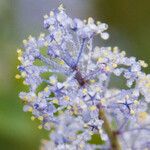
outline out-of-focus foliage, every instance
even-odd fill
[[[17,95],[20,90],[24,88],[19,82],[15,81],[14,77],[17,72],[16,70],[17,62],[16,50],[20,45],[22,38],[26,36],[29,32],[38,34],[38,29],[42,22],[37,19],[42,17],[37,12],[43,13],[52,8],[52,6],[59,4],[52,0],[37,1],[33,0],[6,0],[0,0],[0,150],[37,150],[40,144],[40,139],[48,137],[46,132],[37,130],[38,122],[31,122],[30,118],[30,114],[22,113],[22,104]],[[81,17],[91,16],[100,21],[105,22],[110,25],[109,31],[111,34],[110,39],[108,45],[116,45],[120,47],[125,50],[128,50],[128,53],[146,61],[146,62],[150,63],[150,41],[149,43],[150,35],[150,28],[149,30],[150,22],[150,1],[148,0],[140,1],[142,0],[122,0],[124,1],[116,0],[90,0],[84,1],[86,7],[82,6],[79,10],[77,7],[81,4],[81,1],[77,0],[76,7],[73,2],[68,4],[69,0],[65,0],[68,11],[72,9],[76,16],[81,10]],[[33,13],[27,15],[24,11]],[[32,22],[33,26],[31,26],[30,21]],[[51,8],[47,9],[49,5]],[[82,15],[83,11],[85,15]],[[25,20],[24,18],[30,18]],[[35,19],[33,23],[33,18]],[[28,21],[29,23],[25,22]]]
[[[135,56],[139,59],[143,59],[148,63],[150,63],[150,55],[149,57],[150,51],[150,41],[149,43],[150,35],[150,28],[149,30],[150,22],[150,15],[149,17],[150,11],[150,1],[146,0],[142,1],[138,0],[121,0],[123,1],[118,0],[112,1],[114,0],[108,0],[110,1],[104,0],[95,0],[93,4],[94,9],[93,16],[96,16],[97,19],[101,19],[102,21],[107,23],[109,26],[109,30],[111,34],[110,39],[112,45],[117,45],[121,48],[127,51],[131,55]]]

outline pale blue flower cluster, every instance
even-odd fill
[[[105,129],[104,131],[105,120],[99,116],[99,110],[104,110],[109,121],[112,129],[117,132],[122,149],[127,150],[133,149],[146,150],[150,149],[150,118],[148,109],[148,105],[150,101],[150,75],[147,75],[141,71],[141,67],[147,67],[147,64],[141,60],[137,61],[135,57],[126,57],[125,51],[120,51],[119,47],[99,47],[93,45],[93,40],[99,34],[102,40],[106,40],[110,37],[107,32],[105,32],[108,27],[107,24],[99,22],[96,23],[92,18],[88,18],[88,20],[72,19],[67,15],[62,5],[60,5],[58,9],[51,11],[49,15],[44,15],[44,27],[48,32],[48,34],[41,33],[39,37],[36,38],[29,36],[28,40],[23,41],[24,46],[23,50],[19,49],[17,50],[18,58],[21,63],[18,67],[20,74],[15,75],[17,79],[23,78],[24,79],[23,83],[29,87],[29,92],[20,92],[19,97],[25,102],[24,111],[32,112],[31,120],[38,119],[42,122],[38,127],[40,129],[44,128],[51,131],[50,137],[51,142],[46,143],[45,148],[47,150],[78,150],[111,149],[111,140]],[[123,78],[125,81],[125,87],[122,89],[110,85],[112,78]],[[89,142],[94,134],[98,134],[105,143],[104,145],[100,145],[90,144]]]

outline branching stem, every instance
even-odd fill
[[[109,122],[105,113],[104,109],[100,108],[99,111],[99,119],[102,119],[104,121],[103,126],[104,129],[109,138],[111,146],[111,150],[121,150],[121,149],[118,137],[118,133],[117,132],[112,130]]]
[[[108,120],[105,112],[104,109],[99,106],[98,105],[99,111],[99,119],[100,119],[104,121],[103,126],[104,129],[109,138],[111,146],[111,149],[109,150],[121,150],[121,149],[118,137],[118,133],[117,131],[113,131],[109,122],[109,120]],[[81,73],[80,72],[77,68],[73,69],[77,71],[75,75],[75,78],[78,82],[80,86],[84,86],[87,81],[83,78]]]

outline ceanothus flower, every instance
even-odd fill
[[[95,46],[93,43],[94,38],[99,36],[102,40],[106,40],[110,37],[107,32],[108,25],[100,22],[95,22],[93,18],[89,18],[83,21],[77,18],[73,19],[67,15],[62,5],[60,5],[56,10],[51,11],[49,15],[44,15],[44,27],[47,31],[47,33],[41,33],[39,37],[35,38],[31,36],[26,40],[23,40],[23,49],[17,49],[18,59],[21,63],[18,67],[20,74],[15,75],[17,79],[23,78],[24,79],[23,83],[29,87],[29,90],[25,92],[20,92],[19,96],[25,104],[23,110],[27,112],[28,111],[32,113],[31,120],[38,119],[42,122],[38,127],[40,129],[44,128],[51,131],[50,136],[51,142],[46,142],[44,147],[47,150],[83,150],[106,149],[118,150],[122,149],[127,150],[134,149],[132,150],[150,149],[150,118],[149,114],[150,90],[150,75],[145,74],[141,69],[148,66],[144,61],[140,60],[139,61],[134,57],[126,57],[125,51],[121,51],[118,47],[103,47]],[[123,88],[119,88],[111,84],[111,80],[116,79],[124,78],[125,84]],[[89,143],[95,133],[99,135],[103,142],[98,145]]]

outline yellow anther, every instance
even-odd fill
[[[144,85],[149,88],[150,87],[150,83],[149,82]]]
[[[126,54],[125,50],[124,52],[123,50],[121,53],[122,56],[125,56]]]
[[[43,128],[42,125],[39,125],[38,128],[40,130]]]
[[[38,97],[41,98],[43,97],[43,94],[42,93],[38,93]]]
[[[49,91],[49,87],[47,87],[43,89],[45,90],[43,91],[48,92]]]
[[[65,95],[64,100],[69,101],[70,100],[69,96],[66,96]]]
[[[84,124],[85,129],[87,127],[89,126],[86,124]]]
[[[97,21],[97,25],[100,25],[102,23],[99,21]]]
[[[106,51],[105,50],[103,54],[105,55],[103,56],[108,56],[108,52]]]
[[[148,64],[146,63],[144,64],[143,65],[144,68],[148,67]]]
[[[25,45],[27,44],[27,40],[24,39],[23,42],[24,46]]]
[[[21,49],[17,49],[17,53],[19,53],[23,51]]]
[[[29,100],[32,102],[35,100],[35,96],[31,96]]]
[[[44,124],[45,127],[49,127],[50,124],[48,122]]]
[[[21,71],[21,75],[24,79],[25,78],[27,74],[25,74],[27,73],[23,71],[22,73]]]
[[[57,83],[56,82],[56,80],[54,79],[50,79],[50,83],[53,84]]]
[[[32,40],[33,38],[30,34],[28,38],[30,40]]]
[[[90,79],[90,83],[95,83],[96,82],[93,78],[91,81]]]
[[[114,53],[118,53],[119,50],[118,47],[114,47],[113,50]]]
[[[59,31],[57,33],[56,31],[55,38],[55,39],[57,43],[61,43],[62,39],[62,33],[63,32]]]
[[[97,45],[94,49],[94,51],[98,52],[99,50],[100,52],[100,49]],[[98,57],[98,56],[97,55],[97,57]]]
[[[138,121],[141,122],[146,120],[148,116],[148,113],[146,112],[140,112],[138,115]]]
[[[68,106],[67,109],[70,110],[71,108],[71,106]]]
[[[22,77],[18,74],[16,74],[15,77],[16,79],[20,79]]]
[[[108,47],[108,50],[112,50],[112,47]]]
[[[146,61],[140,60],[139,61],[140,65],[145,68],[149,66],[148,65],[147,63],[144,62]]]
[[[102,134],[103,133],[102,129],[99,129],[99,133]]]
[[[37,118],[41,121],[43,121],[43,116],[40,116]]]
[[[91,131],[88,132],[90,133],[88,134],[93,135],[93,132]]]
[[[135,105],[138,105],[139,103],[138,99],[137,101],[136,99],[134,102]]]
[[[113,68],[116,68],[118,65],[115,63],[113,63],[112,67],[113,65]]]
[[[59,4],[58,10],[60,11],[64,11],[65,10],[63,4],[61,4],[60,6]]]
[[[83,89],[82,92],[83,94],[87,94],[87,89]]]
[[[103,62],[103,58],[101,57],[99,57],[97,61],[98,62],[100,63]]]
[[[30,112],[34,111],[33,110],[33,108],[31,107],[27,110]]]
[[[52,24],[49,28],[50,30],[54,30],[55,28]]]
[[[17,49],[17,52],[19,57],[22,56],[22,50],[21,49]]]
[[[54,16],[54,12],[52,11],[50,11],[50,16],[53,17]]]
[[[128,99],[129,99],[129,95],[126,95],[125,98]]]
[[[105,69],[108,73],[110,71],[110,67],[108,66],[106,66]]]
[[[131,115],[134,115],[135,113],[135,111],[131,109],[130,112]]]
[[[58,104],[58,100],[56,99],[55,98],[52,102],[55,104]]]
[[[43,34],[42,32],[39,37],[42,38],[46,37],[45,36],[44,32]]]
[[[31,120],[34,121],[35,119],[35,117],[33,116],[31,116]]]
[[[64,113],[61,109],[61,111],[59,111],[59,115],[63,114]]]
[[[49,45],[48,42],[45,42],[44,45],[46,47]]]
[[[22,61],[23,59],[20,55],[18,58],[19,61]]]
[[[96,92],[100,92],[101,90],[101,88],[99,87],[97,87],[95,88]]]
[[[79,144],[79,146],[82,150],[84,148],[84,144]]]
[[[80,101],[79,103],[82,107],[85,103],[83,101]]]
[[[23,98],[24,101],[27,101],[28,99],[27,95],[26,97],[25,95]]]
[[[87,23],[87,20],[84,19],[83,22],[86,23]]]
[[[54,80],[50,80],[50,82],[51,84],[55,84],[57,82]]]
[[[96,110],[96,106],[94,105],[89,108],[92,112],[93,111]]]
[[[23,84],[26,85],[27,85],[26,81],[23,81]]]
[[[76,116],[78,113],[78,107],[77,106],[73,106],[73,112]]]
[[[88,24],[93,24],[94,23],[94,19],[91,17],[89,17],[88,20]]]
[[[66,82],[63,83],[65,84],[63,84],[65,88],[65,89],[70,85]]]
[[[48,19],[49,16],[47,14],[43,16],[45,18],[43,19]]]
[[[70,138],[68,139],[72,141],[76,140],[76,138],[72,136],[67,137]]]
[[[66,63],[62,60],[60,60],[57,62],[61,65],[64,65]]]
[[[73,111],[70,111],[70,115],[73,115],[74,114]]]
[[[100,100],[100,101],[103,106],[106,102],[106,101],[104,98]]]

